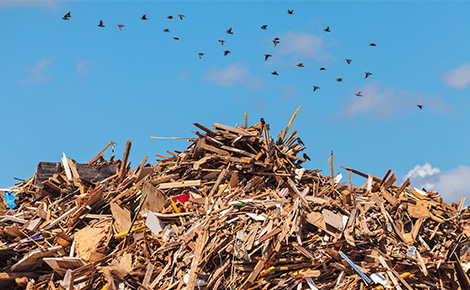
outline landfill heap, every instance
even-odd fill
[[[401,185],[395,185],[396,178],[389,170],[382,179],[344,166],[350,181],[341,182],[341,175],[333,175],[333,153],[330,160],[331,173],[324,176],[317,170],[306,170],[302,164],[308,156],[303,154],[305,148],[296,131],[288,134],[295,113],[286,129],[273,138],[264,120],[250,127],[246,124],[236,127],[214,123],[211,129],[195,123],[198,131],[185,152],[167,151],[169,156],[160,155],[156,165],[146,164],[147,157],[133,170],[127,160],[132,146],[128,140],[122,160],[105,160],[103,155],[112,142],[88,163],[80,164],[64,155],[61,162],[40,162],[33,177],[4,191],[12,191],[18,197],[15,209],[0,208],[0,289],[329,289],[469,289],[469,233],[470,213],[463,209],[464,198],[458,203],[449,205],[440,198],[438,193],[409,188],[409,180]],[[360,188],[351,184],[351,174],[365,176],[365,182]]]

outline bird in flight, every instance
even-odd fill
[[[327,32],[331,32],[329,26],[328,27],[323,30],[323,31]]]
[[[265,61],[267,61],[269,57],[272,57],[272,55],[268,54],[263,55],[265,56]]]
[[[322,67],[319,69],[322,71],[326,70],[326,68]]]
[[[205,54],[203,53],[198,53],[200,59],[202,59],[202,56]]]
[[[419,109],[422,109],[424,107],[421,105],[417,105]]]
[[[304,64],[303,63],[299,63],[298,62],[297,67],[304,67]]]
[[[168,16],[167,19],[173,19],[173,16]]]
[[[261,28],[262,29],[266,30],[268,25],[262,25]]]
[[[294,10],[290,10],[288,9],[287,13],[291,15],[292,15]]]
[[[279,45],[280,42],[278,37],[274,38],[273,41],[274,47],[276,47],[278,43]]]
[[[224,42],[226,41],[222,40],[218,40],[221,45],[224,45]]]
[[[355,96],[362,97],[363,96],[361,91],[358,92],[354,94],[357,95]]]
[[[342,82],[342,78],[337,78],[336,81],[338,82]]]
[[[178,15],[181,20],[183,20],[183,17],[185,17],[185,15],[179,14]]]
[[[120,24],[116,25],[118,26],[121,31],[122,29],[125,25]]]
[[[173,37],[174,40],[179,40],[179,38],[177,37]]]
[[[278,76],[278,75],[277,71],[274,71],[270,74],[274,75]]]
[[[225,50],[224,52],[224,56],[226,56],[230,53],[232,53],[228,50]]]
[[[368,45],[373,46],[375,47],[377,45],[375,43],[371,43]]]
[[[163,32],[167,32],[167,33],[171,31],[168,29],[164,29]]]
[[[367,78],[373,74],[369,72],[366,72],[365,74],[365,78]]]
[[[352,60],[350,59],[346,59],[347,63],[350,64]]]
[[[321,88],[317,86],[314,86],[313,88],[313,92],[314,92],[319,89]]]
[[[105,27],[102,20],[99,21],[101,22],[97,25],[100,27]]]
[[[148,17],[147,19],[146,14],[144,14],[141,18],[141,20],[148,20]]]
[[[68,12],[68,13],[64,15],[62,19],[65,20],[69,20],[69,17],[71,17],[71,12]]]
[[[231,34],[233,34],[231,26],[227,31],[226,29],[226,33]]]

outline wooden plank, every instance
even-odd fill
[[[217,123],[214,123],[213,126],[213,130],[215,130],[219,129],[231,132],[239,135],[246,136],[256,136],[258,135],[254,132],[249,132],[240,128],[233,127]]]
[[[88,162],[86,164],[90,165],[97,161],[110,146],[115,144],[115,142],[111,141],[109,144],[104,147],[104,149],[103,149],[93,158]]]
[[[214,146],[201,142],[200,147],[202,149],[212,152],[222,155],[229,155],[230,153],[222,149],[220,149]]]
[[[179,188],[189,187],[196,186],[200,186],[201,184],[201,180],[189,180],[185,181],[173,182],[166,183],[162,183],[158,185],[157,186],[158,189],[162,189]]]
[[[127,162],[129,155],[131,147],[131,140],[127,140],[124,152],[123,157],[121,161],[121,165],[119,171],[119,175],[117,181],[119,183],[121,183],[123,180],[125,176],[127,164]]]
[[[193,259],[190,268],[188,282],[186,289],[188,290],[192,290],[194,289],[197,276],[197,270],[200,259],[201,261],[203,251],[208,239],[208,231],[204,230],[198,234],[198,237],[196,241],[196,247]]]
[[[296,111],[295,111],[288,124],[282,135],[281,140],[284,140],[285,137],[290,128],[290,127],[292,124],[297,114],[301,107],[302,106],[299,106]]]

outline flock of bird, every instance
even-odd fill
[[[280,42],[280,38],[276,37],[272,41],[275,48]],[[71,12],[67,12],[62,18],[64,20],[68,20],[71,16]],[[103,29],[105,26],[102,20],[100,20],[97,26]],[[225,31],[228,35],[233,35],[232,27],[231,27]],[[264,60],[267,61],[273,55],[269,54],[264,54]],[[365,72],[365,80],[373,74],[370,72]],[[360,91],[354,94],[358,97],[363,97],[362,91]],[[141,20],[148,21],[146,14],[142,14]],[[322,31],[329,33],[331,32],[330,27],[328,26]],[[321,88],[314,84],[313,89],[313,93]],[[228,50],[223,50],[224,56],[226,56],[232,52]],[[204,56],[204,52],[198,52],[199,60]],[[122,30],[125,25],[121,24],[117,24],[119,30]],[[298,67],[303,68],[304,64],[300,62],[295,65]],[[294,10],[289,10],[288,8],[287,14],[292,15],[294,14]],[[260,29],[266,30],[269,25],[262,25]],[[178,13],[178,17],[182,20],[186,16]],[[275,70],[271,74],[279,77],[279,73]],[[223,46],[226,40],[217,40]],[[336,82],[341,82],[344,80],[341,78],[336,78]],[[351,64],[352,60],[350,59],[346,59],[347,64]],[[164,29],[163,32],[169,33],[171,31],[168,29]],[[370,43],[369,46],[374,47],[377,45],[374,43]],[[325,67],[321,67],[320,70],[325,72],[326,68]],[[421,105],[416,105],[420,110],[424,107]],[[167,19],[173,19],[173,16],[167,16]],[[179,40],[179,37],[173,37],[174,40]]]

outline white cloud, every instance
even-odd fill
[[[442,74],[442,78],[445,84],[448,86],[456,88],[463,89],[467,87],[470,83],[470,63],[465,63],[460,66],[454,69],[448,71]]]
[[[78,62],[77,67],[77,73],[79,74],[84,78],[88,78],[89,74],[89,68],[93,63],[93,62],[88,60],[85,60]]]
[[[463,197],[470,197],[470,167],[468,166],[461,165],[454,169],[446,171],[441,171],[439,168],[433,167],[428,163],[421,165],[417,165],[407,173],[404,179],[410,178],[412,188],[413,187],[421,188],[423,187],[428,191],[433,190],[439,192],[445,202],[449,203],[453,202],[457,202]],[[467,199],[466,203],[470,203],[470,199]]]
[[[253,89],[260,88],[264,83],[263,79],[252,74],[248,69],[248,68],[240,64],[233,64],[221,69],[213,69],[206,73],[204,77],[205,81],[211,82],[218,86],[227,87],[232,87],[239,86],[244,87],[249,89]]]
[[[282,90],[284,98],[288,100],[291,100],[300,95],[300,93],[298,89],[296,87],[288,85],[286,85],[282,87]]]
[[[34,66],[27,66],[22,69],[27,73],[28,76],[22,79],[17,83],[21,85],[36,83],[46,83],[52,80],[52,76],[48,73],[48,69],[51,64],[55,61],[51,58],[44,58],[36,63]]]
[[[444,102],[441,97],[433,96],[422,93],[404,90],[400,90],[393,86],[387,87],[378,81],[372,81],[371,83],[359,89],[362,93],[363,97],[356,97],[353,92],[347,99],[339,113],[350,117],[354,117],[360,115],[364,115],[372,118],[378,121],[382,121],[393,118],[395,115],[415,110],[419,110],[417,104],[423,105],[423,110],[431,109],[446,113],[450,111],[450,106]]]
[[[325,51],[325,46],[323,37],[317,36],[313,34],[306,33],[300,32],[288,32],[280,36],[280,44],[278,45],[281,55],[286,56],[292,56],[296,60],[308,59],[323,60],[331,59],[330,54]]]

